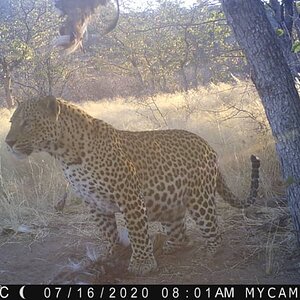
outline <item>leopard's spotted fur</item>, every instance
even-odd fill
[[[231,204],[238,207],[246,206],[252,203],[257,197],[259,160],[252,155],[252,176],[250,194],[245,202],[240,202],[228,189],[218,167],[216,153],[204,139],[190,132],[178,130],[131,132],[118,130],[106,123],[90,116],[81,109],[62,100],[50,96],[37,100],[27,101],[19,105],[11,119],[12,124],[6,140],[12,152],[19,157],[28,156],[33,152],[46,151],[60,161],[65,176],[73,188],[84,200],[88,206],[104,237],[109,241],[112,248],[118,241],[115,213],[120,212],[124,215],[133,253],[130,261],[129,270],[137,274],[144,274],[156,268],[156,261],[153,255],[152,243],[148,233],[148,221],[154,220],[162,222],[166,226],[168,237],[163,250],[168,254],[186,241],[185,226],[185,217],[187,212],[195,220],[207,242],[207,251],[214,252],[220,241],[220,237],[216,214],[215,199],[216,191]]]

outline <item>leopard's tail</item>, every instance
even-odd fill
[[[232,206],[234,207],[241,208],[245,208],[251,205],[256,201],[259,184],[259,174],[260,160],[257,156],[251,155],[251,161],[252,165],[251,178],[250,192],[246,200],[242,201],[235,196],[230,190],[225,181],[220,171],[218,172],[217,183],[217,191],[222,198]]]

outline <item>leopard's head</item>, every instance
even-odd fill
[[[47,151],[58,141],[60,133],[58,122],[60,111],[59,101],[54,96],[48,96],[37,99],[28,100],[20,103],[14,112],[10,120],[11,126],[5,140],[11,152],[19,159],[25,158],[34,152]]]

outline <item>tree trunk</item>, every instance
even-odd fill
[[[4,57],[0,59],[0,60],[2,67],[2,72],[3,72],[2,76],[5,93],[7,108],[11,109],[14,105],[14,100],[12,94],[12,81],[10,69],[9,65],[7,63],[5,58]]]
[[[232,26],[238,42],[244,51],[252,73],[252,79],[257,89],[261,99],[276,142],[276,149],[281,162],[283,177],[288,184],[287,191],[288,201],[294,225],[296,232],[297,240],[300,246],[300,130],[300,101],[298,93],[295,87],[294,80],[288,65],[281,49],[277,42],[276,35],[269,22],[266,15],[263,4],[260,0],[222,0],[222,4],[229,24]]]
[[[299,41],[300,37],[300,15],[298,11],[296,3],[294,3],[294,24],[297,35],[297,38]]]
[[[285,12],[284,16],[285,22],[286,27],[290,37],[292,36],[293,20],[293,4],[294,0],[284,0],[283,2],[284,4]]]
[[[182,77],[182,83],[184,92],[187,92],[189,87],[189,86],[186,74],[184,68],[184,63],[182,63],[180,67],[180,70],[179,71]]]
[[[297,20],[293,16],[293,0],[286,0],[280,3],[279,0],[270,0],[270,6],[272,9],[273,13],[269,10],[267,14],[269,21],[270,21],[274,31],[278,29],[282,29],[285,33],[277,37],[278,41],[287,62],[289,66],[294,77],[298,77],[298,75],[300,68],[299,56],[291,51],[293,43],[292,29],[293,27],[293,19]]]

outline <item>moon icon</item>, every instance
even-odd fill
[[[19,294],[22,299],[26,299],[24,296],[24,290],[25,286],[22,286],[19,291]]]

